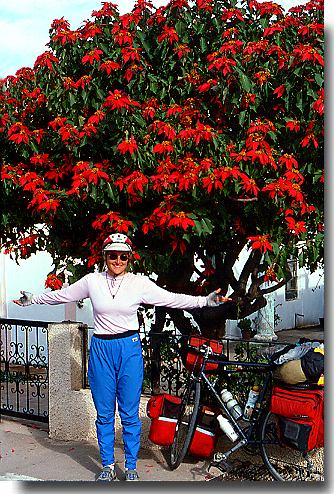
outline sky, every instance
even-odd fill
[[[0,78],[15,74],[16,71],[22,67],[32,67],[37,57],[47,49],[46,44],[49,40],[49,29],[53,20],[63,17],[70,22],[71,29],[76,30],[84,20],[91,18],[92,11],[101,9],[101,0],[0,0]],[[132,10],[135,0],[113,0],[118,6],[121,14]],[[292,6],[303,4],[308,0],[275,0],[287,10]],[[154,5],[158,6],[167,4],[167,0],[153,0]],[[333,4],[333,0],[327,1]]]

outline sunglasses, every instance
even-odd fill
[[[127,254],[118,254],[114,252],[109,252],[111,253],[107,253],[107,256],[109,260],[116,260],[118,258],[122,261],[124,262],[129,260],[129,255]]]

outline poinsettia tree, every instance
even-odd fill
[[[323,262],[323,117],[324,111],[323,0],[314,0],[285,12],[278,3],[250,0],[172,0],[166,6],[155,8],[150,1],[138,0],[130,13],[120,15],[115,4],[106,1],[77,29],[73,30],[64,18],[52,22],[47,50],[38,57],[33,68],[23,68],[1,81],[0,142],[2,161],[2,246],[12,257],[25,258],[39,250],[47,250],[53,257],[55,270],[48,276],[46,286],[60,288],[66,269],[72,281],[102,264],[101,245],[106,235],[115,230],[132,235],[135,249],[133,270],[158,275],[158,283],[176,291],[205,294],[218,287],[233,296],[233,301],[215,309],[194,313],[199,322],[205,321],[207,331],[219,332],[226,319],[244,318],[266,304],[265,295],[284,285],[290,276],[287,260],[298,256],[299,264],[313,271]],[[246,260],[238,275],[233,268],[240,258]]]

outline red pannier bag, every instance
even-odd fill
[[[203,356],[199,352],[200,347],[204,344],[210,346],[213,352],[217,354],[222,355],[223,351],[223,345],[221,341],[200,336],[190,336],[188,343],[189,348],[186,357],[185,367],[190,371],[192,371],[199,368],[199,367],[203,361]],[[218,369],[219,363],[207,363],[205,366],[205,371],[214,371]]]
[[[212,457],[218,439],[217,430],[217,422],[216,417],[218,413],[207,406],[202,406],[200,410],[194,434],[190,444],[188,453],[193,456],[199,458],[205,458]]]
[[[278,422],[281,439],[286,444],[303,452],[308,451],[324,446],[324,390],[318,389],[287,389],[276,386],[272,390],[271,407],[271,412],[278,416]]]
[[[147,404],[147,414],[150,419],[151,417],[151,423],[148,438],[155,444],[163,446],[168,446],[172,444],[174,438],[179,408],[181,402],[181,398],[168,394],[160,394],[151,397]]]

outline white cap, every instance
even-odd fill
[[[126,234],[115,233],[108,236],[105,240],[102,248],[103,252],[110,251],[115,251],[132,252],[132,243],[128,236],[124,235]]]

